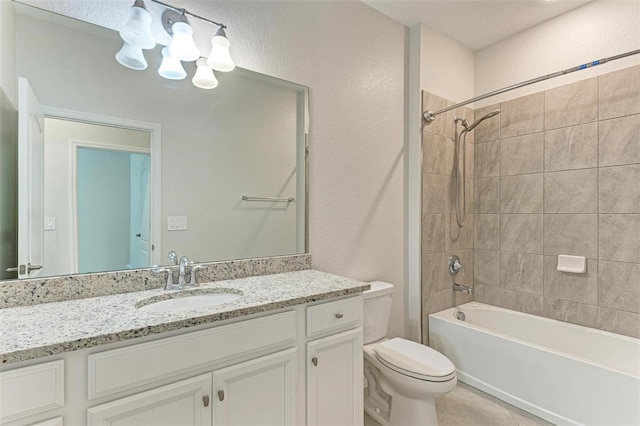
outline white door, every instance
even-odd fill
[[[213,406],[214,414],[214,426],[245,426],[295,425],[296,397],[296,356],[297,350],[294,348],[273,354],[265,356],[213,372],[214,385],[213,389],[215,402]]]
[[[316,340],[307,344],[307,425],[336,426],[363,425],[363,378],[362,328],[353,330]]]
[[[44,194],[43,190],[44,182],[44,113],[27,79],[19,77],[18,93],[19,97],[18,158],[19,179],[18,194],[18,278],[28,278],[37,276],[41,272],[43,258],[44,216]]]
[[[211,408],[210,404],[211,374],[206,374],[178,382],[88,409],[87,423],[91,426],[147,426],[199,426],[204,425],[211,426]]]
[[[149,218],[150,210],[150,159],[149,154],[141,154],[131,153],[131,230],[131,246],[130,267],[135,268],[148,267],[151,263],[149,250],[150,246],[149,240],[150,234],[150,222]]]

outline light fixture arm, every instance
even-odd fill
[[[188,15],[192,16],[201,20],[217,26],[224,30],[227,26],[223,24],[206,18],[193,13],[183,8],[179,8],[163,2],[158,0],[151,0],[152,2],[157,3],[163,6],[173,10],[183,15]]]

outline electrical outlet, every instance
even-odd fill
[[[172,231],[187,230],[187,216],[168,216],[167,221],[167,230]]]

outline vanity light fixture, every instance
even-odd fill
[[[227,72],[231,71],[236,67],[231,57],[229,48],[230,44],[229,40],[226,38],[226,34],[223,27],[220,27],[211,41],[212,47],[207,63],[210,67],[218,71]]]
[[[152,19],[151,15],[146,8],[143,0],[135,0],[134,5],[129,8],[128,18],[126,23],[119,33],[124,42],[142,49],[151,49],[155,47],[156,43],[151,33],[151,23]]]
[[[119,52],[115,56],[116,60],[122,65],[131,69],[138,70],[145,70],[147,67],[147,63],[143,54],[142,49],[126,42],[124,42],[122,47]]]
[[[179,59],[171,55],[168,47],[163,47],[162,52],[163,58],[160,66],[158,70],[158,74],[164,78],[174,80],[181,80],[185,78],[187,74],[182,65]]]
[[[197,65],[197,69],[192,81],[195,86],[204,89],[212,89],[218,86],[218,81],[215,76],[212,69],[207,65],[207,59],[203,58],[199,58],[196,63]]]
[[[228,72],[235,68],[235,64],[231,56],[229,48],[230,44],[225,32],[226,25],[208,19],[190,12],[183,8],[177,8],[158,0],[149,0],[166,8],[162,14],[160,21],[164,29],[172,38],[169,46],[162,49],[163,60],[158,72],[162,77],[176,80],[186,78],[186,73],[180,61],[197,61],[197,70],[192,80],[193,84],[201,88],[210,89],[215,87],[219,84],[212,70]],[[134,4],[129,11],[129,17],[124,27],[120,30],[120,34],[125,43],[116,56],[117,61],[126,67],[136,70],[144,70],[148,66],[141,50],[153,48],[156,43],[151,34],[151,27],[152,16],[146,8],[143,0],[135,0]],[[187,19],[186,14],[217,26],[218,30],[211,40],[212,47],[208,58],[203,58],[193,39],[193,30]]]

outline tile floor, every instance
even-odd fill
[[[526,426],[547,425],[551,424],[533,415],[519,409],[459,381],[457,387],[450,393],[435,400],[439,426]],[[364,426],[379,426],[379,424],[365,413]]]

